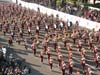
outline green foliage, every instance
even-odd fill
[[[84,6],[89,6],[93,7],[100,8],[100,3],[93,4],[85,3]],[[66,2],[76,2],[78,4],[84,4],[80,1],[82,0],[66,0]],[[62,1],[63,0],[57,0],[57,5],[60,5]]]
[[[97,4],[84,4],[85,6],[89,6],[93,7],[100,8],[100,3],[95,3]]]
[[[79,0],[77,0],[67,0],[65,1],[75,2]]]

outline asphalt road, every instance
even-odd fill
[[[25,64],[29,66],[32,70],[32,71],[31,75],[61,75],[60,72],[60,68],[59,70],[58,64],[56,60],[57,56],[57,54],[52,48],[52,51],[53,61],[54,59],[53,64],[54,62],[53,66],[53,70],[51,71],[50,72],[50,68],[47,61],[47,55],[44,56],[44,62],[42,63],[40,62],[39,53],[41,49],[41,43],[44,33],[44,29],[41,29],[40,32],[39,40],[40,42],[37,49],[37,54],[35,57],[33,54],[31,48],[30,48],[27,50],[26,51],[23,45],[23,43],[20,44],[22,45],[18,45],[15,40],[13,43],[13,47],[12,45],[11,48],[7,48],[10,50],[7,50],[11,52],[9,53],[13,53],[14,56],[21,59],[25,59]],[[82,68],[80,64],[80,62],[81,56],[77,50],[78,49],[74,47],[76,45],[73,45],[73,50],[72,49],[73,56],[74,66],[74,70],[73,75],[75,75],[76,70],[79,69],[81,71],[81,75],[86,75],[82,73]],[[97,75],[98,71],[97,67],[96,69],[95,67],[95,63],[93,61],[93,54],[88,48],[88,46],[83,46],[87,49],[86,58],[86,65],[91,67],[93,73],[91,74],[93,75]],[[66,62],[67,65],[68,61],[68,52],[63,46],[63,44],[61,40],[59,40],[60,45],[61,43],[61,49],[62,47],[61,53],[63,54],[65,62]],[[6,45],[7,47],[7,42],[9,35],[8,33],[6,36],[3,36],[2,32],[0,32],[0,44]],[[72,41],[69,37],[68,40],[69,42],[73,42]],[[68,75],[67,72],[68,74],[68,70],[66,70],[66,75]],[[31,38],[26,34],[25,36],[29,38]],[[29,48],[31,44],[29,42]],[[100,44],[97,44],[99,48]],[[33,28],[33,33],[34,31],[34,26]],[[23,32],[26,33],[26,31]],[[100,55],[100,50],[99,53]],[[60,31],[59,32],[60,34]],[[31,43],[31,40],[30,41]],[[99,65],[100,67],[100,64]]]

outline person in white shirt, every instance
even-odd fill
[[[2,47],[3,56],[6,57],[6,53],[7,49],[6,50],[5,46]]]

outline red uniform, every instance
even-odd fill
[[[77,46],[79,49],[80,52],[82,48],[82,43],[79,39],[79,42]]]
[[[45,53],[47,50],[47,44],[46,40],[43,40],[42,44],[44,48]]]
[[[68,51],[72,51],[72,48],[70,42],[67,47]]]
[[[95,54],[94,61],[96,64],[97,69],[98,68],[99,60],[99,55],[97,54]]]
[[[58,54],[58,58],[56,59],[58,59],[59,67],[61,68],[62,56],[59,52]]]
[[[92,47],[92,43],[93,39],[90,37],[88,41],[88,46],[89,44],[91,50]]]
[[[72,52],[70,51],[68,51],[68,59],[72,59]]]
[[[56,37],[53,38],[54,46],[55,51],[57,48],[57,41]]]
[[[11,35],[12,39],[14,39],[14,32],[12,30]]]
[[[67,40],[65,39],[67,38],[63,38],[64,46],[65,48],[66,46]]]
[[[23,33],[21,28],[19,29],[20,31],[19,30],[20,38],[23,38]]]
[[[57,53],[60,52],[61,48],[58,44],[56,47],[56,51]]]
[[[86,33],[85,31],[82,36],[82,39],[84,39],[84,43],[86,43],[87,42]]]
[[[64,29],[63,28],[63,22],[60,22],[60,30]]]
[[[53,64],[53,60],[50,56],[50,59],[48,60],[50,67],[51,71],[52,70]]]
[[[32,50],[34,55],[36,55],[36,46],[34,42],[33,42],[32,46],[31,44]]]
[[[54,24],[54,32],[56,30],[57,26],[58,25]]]
[[[49,46],[47,49],[48,60],[49,60],[51,56],[51,52]]]
[[[39,28],[40,30],[39,26],[36,26],[36,34],[40,35],[39,34]]]
[[[48,32],[49,28],[49,26],[47,25],[45,25],[45,31]]]
[[[28,48],[28,42],[26,37],[24,40],[24,46],[27,51]]]
[[[43,62],[43,51],[41,51],[40,54],[41,62]]]
[[[97,53],[97,49],[98,49],[94,44],[93,48],[93,52],[96,54]]]
[[[3,26],[2,29],[3,34],[4,32],[4,37],[6,33],[6,26]]]
[[[72,60],[69,60],[69,75],[72,74],[73,70],[73,64]]]
[[[31,35],[32,35],[31,30],[30,26],[29,28],[28,26],[28,34]]]
[[[75,33],[72,33],[71,36],[72,40],[73,38],[73,42],[75,45],[76,41]]]
[[[81,52],[81,56],[84,56],[85,58],[85,52],[86,52],[84,48],[82,48]]]
[[[62,73],[61,75],[65,75],[66,65],[65,63],[62,63],[62,69],[61,67]]]
[[[86,75],[91,75],[91,70],[88,66],[87,70]]]
[[[85,58],[83,56],[81,59],[81,64],[84,72],[85,68]]]

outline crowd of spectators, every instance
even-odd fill
[[[32,2],[43,5],[49,7],[51,7],[52,8],[63,12],[66,13],[77,16],[88,19],[88,20],[97,21],[95,22],[100,22],[100,10],[90,9],[89,8],[82,5],[79,5],[75,3],[62,2],[58,7],[56,1],[57,0],[51,1],[53,0],[23,0],[25,1]],[[53,5],[52,6],[52,4],[53,4]]]
[[[53,15],[48,16],[45,14],[40,13],[40,9],[38,7],[38,11],[31,10],[21,6],[21,4],[19,5],[11,3],[2,3],[4,2],[0,3],[0,28],[5,37],[7,33],[8,35],[9,33],[9,40],[8,42],[10,46],[12,46],[14,41],[18,42],[18,45],[20,45],[22,39],[25,43],[25,47],[27,50],[27,44],[29,44],[30,43],[26,42],[30,40],[26,37],[31,38],[33,35],[34,39],[32,40],[31,41],[31,48],[35,56],[36,54],[37,56],[37,43],[42,46],[40,54],[40,58],[43,59],[43,53],[47,54],[48,56],[48,60],[47,60],[50,66],[50,67],[52,71],[53,63],[52,52],[50,48],[49,50],[49,44],[46,43],[48,43],[52,44],[52,49],[54,49],[56,54],[57,54],[56,60],[53,61],[57,61],[57,64],[59,64],[60,72],[61,70],[62,75],[65,75],[66,66],[69,73],[69,75],[71,75],[73,72],[73,68],[74,68],[73,63],[74,59],[73,61],[73,47],[75,48],[76,46],[76,50],[79,54],[80,59],[78,59],[81,63],[77,64],[82,66],[82,71],[84,71],[88,74],[86,75],[91,75],[91,70],[89,65],[87,69],[86,63],[89,62],[88,59],[89,59],[93,62],[92,66],[94,66],[94,62],[97,69],[99,66],[99,54],[97,44],[100,43],[100,30],[96,32],[95,32],[93,28],[93,31],[90,31],[84,28],[81,29],[78,25],[78,21],[74,26],[72,23],[68,24],[70,22],[65,22],[60,19],[58,14],[55,19]],[[5,69],[5,66],[1,65],[2,71],[2,73],[5,72],[11,75],[16,73],[20,75],[20,73],[22,74],[27,69],[25,66],[24,71],[19,65],[22,63],[18,64],[18,62],[16,65],[16,59],[13,59],[11,53],[10,57],[10,61],[6,61],[6,60],[1,63],[4,64],[3,62],[7,62],[8,66],[7,65]],[[68,52],[68,57],[66,58],[67,62],[65,62],[63,54],[61,51],[63,51],[60,44],[59,43],[59,35],[60,37],[60,41],[64,43],[64,46],[63,46]],[[88,57],[86,53],[87,46],[89,47],[90,51],[90,56],[92,56],[92,59],[84,57],[86,56]],[[43,35],[38,32],[41,30],[45,33]],[[41,35],[42,35],[42,43],[40,42],[39,41]],[[80,70],[76,72],[79,73],[75,75],[79,75]],[[50,40],[49,42],[48,40],[48,36]],[[74,65],[77,65],[76,62]],[[32,31],[35,30],[36,32]],[[70,40],[68,39],[69,37],[70,39]],[[85,46],[83,45],[84,43],[85,45]],[[43,60],[40,61],[43,62]],[[77,58],[76,56],[75,58]],[[87,62],[85,62],[86,60]]]
[[[12,54],[6,54],[6,57],[5,55],[2,48],[0,48],[0,75],[26,75],[30,74],[30,68],[25,65],[22,64],[26,61],[19,59],[21,58],[17,58]],[[6,48],[6,47],[5,46],[5,48]],[[8,50],[7,49],[7,51],[8,51]]]

